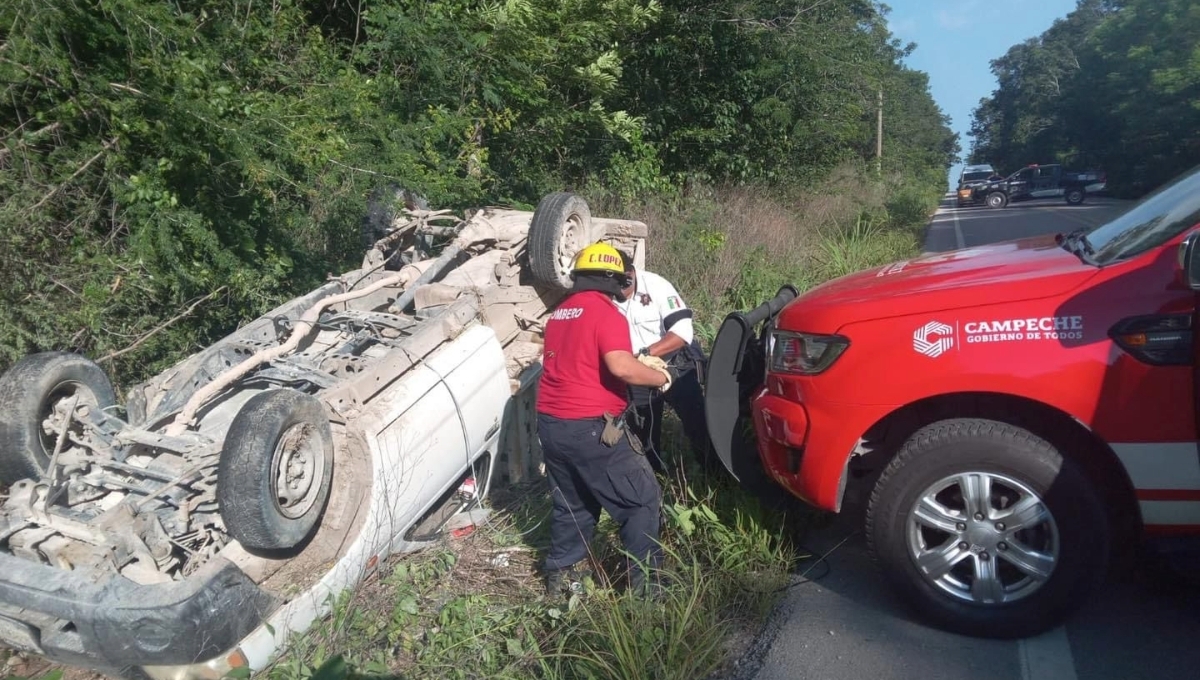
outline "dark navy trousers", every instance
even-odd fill
[[[538,413],[538,429],[553,501],[551,524],[551,546],[545,562],[545,570],[550,571],[569,568],[586,556],[602,507],[620,527],[620,536],[625,550],[651,568],[657,568],[661,562],[661,548],[658,544],[661,490],[646,457],[635,452],[625,436],[612,448],[601,443],[600,438],[604,423],[602,419],[566,420]],[[641,570],[634,570],[631,583],[642,582]]]

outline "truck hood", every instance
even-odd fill
[[[1053,236],[1042,236],[929,255],[851,274],[825,283],[806,292],[781,311],[777,324],[781,328],[812,332],[835,332],[847,323],[993,304],[1000,304],[1063,295],[1098,274],[1098,268],[1083,263],[1074,255],[1057,245]]]

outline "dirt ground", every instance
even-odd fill
[[[108,676],[80,669],[61,666],[49,662],[35,655],[28,655],[18,652],[0,649],[0,678],[7,680],[36,680],[44,677],[49,673],[56,670],[62,671],[61,680],[115,680]]]

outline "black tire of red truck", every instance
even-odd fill
[[[896,592],[930,622],[949,631],[987,638],[1011,639],[1039,634],[1062,623],[1108,576],[1110,553],[1110,527],[1097,490],[1076,462],[1062,455],[1054,446],[1026,430],[1003,422],[975,418],[940,420],[921,429],[906,442],[881,475],[871,495],[865,527],[869,551]]]

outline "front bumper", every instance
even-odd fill
[[[834,404],[811,398],[803,378],[781,378],[767,373],[764,338],[780,311],[798,296],[795,287],[782,287],[775,297],[748,312],[732,312],[725,318],[713,343],[705,385],[705,410],[709,434],[718,457],[732,476],[753,489],[760,480],[779,484],[807,503],[829,511],[839,511],[846,478],[846,464],[861,434],[888,412],[887,407]],[[753,424],[754,440],[747,436],[746,418]],[[811,380],[829,380],[833,376],[821,375]]]
[[[257,586],[230,561],[214,558],[185,580],[155,585],[140,585],[118,576],[99,583],[87,574],[34,563],[18,557],[0,554],[0,641],[10,647],[35,653],[57,662],[119,673],[130,667],[188,665],[207,661],[233,648],[278,606],[279,600]]]
[[[805,502],[820,509],[835,512],[839,512],[847,479],[848,461],[865,432],[887,415],[889,407],[831,403],[812,398],[802,399],[784,396],[802,390],[777,378],[768,378],[768,386],[756,395],[751,404],[759,457],[762,465],[772,479]]]

